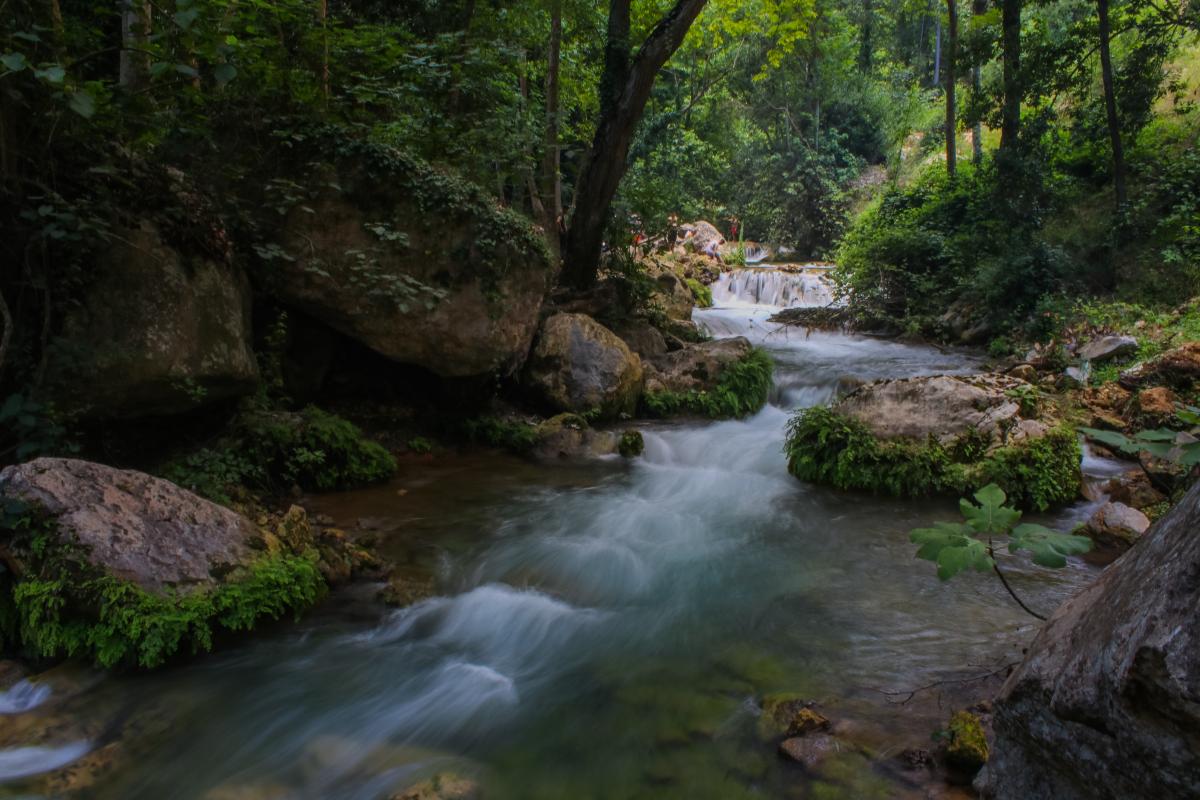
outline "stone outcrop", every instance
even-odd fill
[[[1200,797],[1200,535],[1200,485],[1196,485],[1131,551],[1104,572],[1096,582],[1058,609],[1031,645],[1024,661],[1007,681],[994,707],[995,741],[989,766],[989,794],[998,800],[1120,800],[1137,797],[1176,800]]]
[[[516,213],[500,209],[476,190],[400,152],[364,146],[364,153],[320,170],[308,183],[312,194],[290,210],[279,234],[286,256],[273,264],[272,288],[287,303],[394,361],[423,367],[442,377],[469,377],[512,373],[520,367],[536,329],[539,311],[555,272],[540,234]]]
[[[727,367],[747,357],[752,349],[751,343],[744,337],[728,338],[686,345],[680,349],[651,357],[646,360],[646,392],[669,392],[708,391],[716,387],[722,374]]]
[[[694,222],[681,225],[679,229],[679,240],[685,250],[697,253],[704,253],[709,250],[711,244],[721,245],[725,243],[725,239],[718,229],[707,221],[699,220]]]
[[[691,319],[696,297],[684,279],[667,264],[654,259],[648,259],[644,262],[647,276],[654,282],[655,288],[652,301],[661,306],[668,319],[685,321]]]
[[[628,319],[615,324],[611,327],[612,331],[643,359],[664,354],[669,351],[666,340],[661,331],[643,319]]]
[[[1094,362],[1100,362],[1135,353],[1139,346],[1137,339],[1131,336],[1117,335],[1105,335],[1092,340],[1078,349],[1076,355],[1082,359]]]
[[[633,412],[642,389],[643,371],[641,360],[620,338],[591,318],[580,314],[557,313],[551,316],[543,324],[525,370],[525,386],[545,405],[557,411],[580,413],[598,412],[600,416],[611,417]]]
[[[87,561],[107,574],[132,582],[149,591],[216,585],[217,576],[254,559],[262,534],[250,521],[235,512],[201,498],[169,482],[142,473],[74,459],[41,458],[0,471],[0,496],[39,505],[55,522],[56,534],[64,544],[81,547]]]
[[[227,254],[203,252],[194,247],[185,252],[170,244],[156,225],[146,220],[133,229],[121,231],[113,246],[98,258],[92,283],[84,290],[80,304],[68,309],[60,334],[52,341],[46,383],[53,398],[65,409],[92,418],[127,418],[183,412],[212,401],[252,392],[259,376],[251,345],[250,290],[246,276],[232,264]]]
[[[1002,441],[1007,437],[1015,441],[1042,435],[1047,426],[1033,419],[1022,419],[1019,402],[1005,393],[1028,384],[1014,377],[994,374],[965,376],[936,376],[878,381],[864,386],[845,397],[835,407],[838,412],[860,421],[876,436],[882,439],[905,438],[922,441],[931,436],[945,443],[972,429],[988,434],[996,441]]]
[[[1081,533],[1092,538],[1098,550],[1118,553],[1123,552],[1135,543],[1150,527],[1150,520],[1139,510],[1120,502],[1109,502],[1100,507],[1087,522]]]
[[[1200,378],[1200,341],[1185,343],[1179,347],[1169,350],[1150,360],[1139,364],[1122,373],[1119,378],[1119,383],[1126,388],[1132,389],[1150,386],[1166,386],[1187,391],[1191,389]]]
[[[618,451],[620,436],[615,432],[592,429],[585,420],[576,414],[564,413],[541,422],[536,429],[536,439],[531,452],[537,457],[545,459],[571,458],[610,455]]]

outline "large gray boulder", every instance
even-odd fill
[[[1007,393],[1028,384],[1014,377],[992,373],[966,376],[943,375],[879,381],[865,385],[842,399],[835,407],[838,412],[861,421],[876,436],[883,439],[907,438],[922,442],[931,436],[945,444],[972,429],[988,434],[996,441],[1015,441],[1044,434],[1046,426],[1033,419],[1022,420],[1020,403]]]
[[[1127,800],[1131,798],[1182,800],[1200,797],[1200,535],[1200,484],[1196,487],[1131,550],[1105,571],[1095,583],[1058,609],[1031,645],[1024,661],[1008,679],[994,707],[995,744],[989,767],[990,794],[999,800]]]
[[[1101,362],[1136,352],[1139,346],[1137,339],[1131,336],[1117,335],[1107,335],[1096,338],[1079,348],[1077,355],[1082,359],[1094,362]]]
[[[122,232],[96,262],[93,281],[85,288],[80,303],[67,311],[60,334],[52,343],[46,382],[52,397],[65,409],[92,418],[134,417],[184,412],[210,401],[242,395],[254,390],[258,377],[257,365],[251,345],[250,290],[246,276],[225,256],[194,247],[181,250],[169,243],[156,225],[148,221]]]
[[[132,582],[145,590],[159,592],[170,587],[184,589],[215,585],[222,574],[252,561],[261,552],[262,532],[242,515],[199,497],[167,481],[143,473],[76,459],[42,458],[0,470],[0,497],[38,505],[53,519],[55,536],[65,545],[78,548],[87,562],[109,575]]]
[[[580,413],[599,412],[600,416],[610,417],[633,412],[642,389],[643,369],[640,358],[617,336],[590,317],[580,314],[557,313],[548,318],[542,326],[525,371],[525,384],[545,405],[557,411]]]
[[[708,391],[715,389],[726,368],[740,361],[750,354],[753,346],[745,337],[733,337],[686,345],[681,349],[651,357],[646,362],[646,392],[668,391],[682,393],[693,391]]]
[[[521,365],[536,329],[540,308],[555,273],[541,234],[519,214],[503,209],[463,183],[397,151],[381,150],[320,169],[310,182],[311,196],[298,201],[287,215],[280,235],[287,257],[275,260],[271,274],[274,289],[284,301],[394,361],[423,367],[443,377],[470,377],[513,373]]]

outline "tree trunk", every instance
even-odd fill
[[[1108,127],[1112,151],[1114,186],[1118,211],[1126,205],[1127,199],[1125,175],[1125,166],[1120,126],[1115,97],[1110,48],[1109,0],[1097,0],[1100,40],[1099,44],[1103,87]]]
[[[874,17],[873,0],[864,0],[864,16],[860,27],[861,33],[858,65],[862,71],[869,72],[872,66],[873,58],[873,47]]]
[[[561,158],[559,146],[559,80],[562,32],[562,0],[553,0],[551,7],[551,25],[547,60],[546,91],[546,138],[542,172],[543,188],[547,214],[547,235],[555,243],[563,215],[561,169]]]
[[[957,128],[955,92],[956,86],[956,69],[958,24],[956,0],[947,0],[948,22],[948,44],[947,63],[945,71],[945,91],[946,113],[945,126],[947,171],[952,180],[956,174],[956,134]]]
[[[935,43],[934,56],[932,85],[937,86],[941,81],[940,75],[941,61],[941,46],[942,36],[941,19],[939,14],[935,24]]]
[[[676,0],[675,5],[656,25],[631,62],[630,57],[630,0],[610,0],[610,5],[604,67],[600,87],[600,117],[589,154],[575,186],[574,208],[563,246],[564,282],[576,287],[586,287],[594,283],[598,272],[605,226],[613,197],[626,170],[629,150],[636,127],[644,111],[657,73],[682,42],[685,35],[705,4],[705,0]]]
[[[1002,0],[1003,99],[1001,139],[1000,150],[1008,152],[1016,148],[1019,139],[1022,90],[1022,82],[1020,77],[1021,23],[1021,0]]]
[[[327,105],[330,95],[330,47],[327,23],[328,11],[328,0],[317,0],[317,11],[318,21],[322,31],[322,48],[323,46],[321,73],[321,84],[323,98]]]
[[[983,162],[983,147],[982,143],[983,129],[982,122],[976,110],[973,114],[975,118],[972,131],[972,161],[977,165]],[[977,53],[973,59],[972,74],[972,85],[973,101],[977,109],[982,88],[981,75],[981,66]],[[972,12],[973,16],[977,16],[987,13],[987,0],[974,0]]]
[[[120,53],[118,84],[126,90],[132,91],[142,88],[147,81],[149,70],[149,59],[144,50],[151,33],[151,5],[145,0],[122,0],[121,15],[122,49]]]

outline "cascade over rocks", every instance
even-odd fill
[[[646,360],[646,392],[669,392],[708,391],[716,387],[724,370],[731,365],[747,357],[752,349],[751,343],[745,337],[734,337],[686,345],[680,349],[651,357]]]
[[[544,322],[526,366],[524,383],[542,402],[558,411],[585,413],[598,411],[601,416],[610,417],[633,412],[642,389],[643,369],[640,358],[616,335],[590,317],[580,314],[556,313]]]
[[[553,277],[550,256],[538,231],[517,213],[500,209],[477,190],[399,151],[364,146],[363,153],[318,170],[308,183],[312,194],[289,211],[279,234],[289,258],[273,262],[273,288],[284,301],[392,360],[425,368],[444,378],[482,376],[494,373],[510,374],[520,367],[537,326],[538,314]]]
[[[989,765],[990,796],[1000,800],[1120,800],[1136,797],[1176,800],[1200,797],[1200,598],[1200,487],[1198,483],[1132,550],[1105,571],[1095,583],[1059,608],[1034,640],[1024,661],[1007,681],[994,707],[995,743]]]
[[[251,345],[250,286],[244,274],[225,256],[178,249],[166,241],[158,226],[147,220],[117,236],[112,247],[98,258],[94,281],[85,291],[80,303],[68,310],[60,335],[52,341],[46,382],[52,396],[67,409],[92,418],[129,418],[185,412],[208,402],[247,394],[254,389],[259,375]]]

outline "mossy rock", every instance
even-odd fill
[[[741,418],[759,411],[767,402],[773,381],[774,362],[764,349],[752,347],[743,337],[698,344],[649,360],[646,391],[642,399],[643,409],[649,416],[663,418],[681,415],[696,415],[715,419]]]
[[[982,723],[978,716],[967,711],[959,711],[952,716],[949,722],[947,734],[946,753],[947,762],[953,767],[974,773],[986,764],[989,756],[988,746]]]
[[[842,489],[862,490],[902,497],[922,497],[940,494],[962,496],[993,482],[1002,488],[1014,506],[1041,511],[1074,499],[1079,491],[1081,450],[1073,429],[1061,424],[1041,434],[998,447],[973,429],[945,442],[931,436],[923,441],[902,438],[884,439],[874,436],[864,423],[828,407],[816,407],[798,412],[789,425],[785,447],[789,471],[797,478]]]
[[[792,693],[776,693],[762,698],[762,713],[758,720],[757,731],[760,738],[767,741],[783,737],[796,737],[815,732],[829,730],[831,724],[829,720],[813,708],[814,702]]]
[[[701,308],[709,308],[713,306],[713,295],[711,287],[707,286],[692,278],[688,278],[686,281],[687,286],[692,292],[695,298],[696,305]]]
[[[627,458],[637,457],[643,453],[645,447],[644,438],[641,432],[636,430],[627,430],[622,434],[618,444],[618,451],[621,456]]]
[[[218,632],[250,630],[263,619],[278,619],[311,606],[326,590],[309,527],[282,523],[277,534],[260,529],[244,517],[152,476],[77,460],[41,459],[0,472],[0,497],[5,503],[0,526],[16,568],[0,573],[0,645],[36,658],[78,657],[104,667],[124,666],[159,667],[175,656],[211,650]]]

